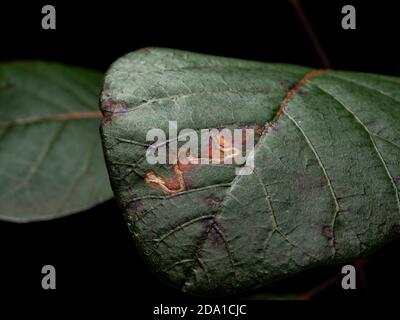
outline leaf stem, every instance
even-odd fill
[[[299,0],[290,0],[290,1],[303,25],[316,51],[321,61],[323,66],[328,69],[330,69],[331,65],[326,53],[321,44],[314,30],[301,5]]]

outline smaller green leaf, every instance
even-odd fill
[[[97,72],[53,63],[33,62],[15,62],[0,65],[0,220],[23,222],[52,219],[67,215],[87,209],[112,197],[101,148],[98,128],[101,115],[97,110],[97,101],[102,78],[101,74]]]

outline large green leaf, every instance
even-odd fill
[[[102,153],[98,129],[101,116],[97,108],[98,95],[100,91],[102,78],[101,73],[52,63],[30,62],[14,62],[0,65],[0,220],[23,222],[51,219],[63,216],[89,208],[112,197]]]
[[[147,49],[125,55],[115,62],[107,73],[101,100],[105,118],[102,125],[103,144],[114,191],[123,210],[138,247],[151,269],[170,284],[189,292],[208,295],[227,294],[259,286],[316,265],[350,261],[375,249],[399,234],[400,210],[399,196],[400,174],[400,78],[353,72],[331,71],[313,71],[306,67],[245,61],[164,49]],[[255,148],[255,171],[250,175],[236,176],[233,166],[198,165],[184,172],[185,188],[182,192],[167,194],[143,180],[149,170],[165,177],[171,177],[171,165],[150,165],[146,160],[146,133],[153,128],[160,128],[168,132],[168,120],[177,120],[178,129],[189,128],[193,129],[250,126],[263,128]]]

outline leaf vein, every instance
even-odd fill
[[[340,105],[349,113],[353,116],[354,120],[363,128],[368,135],[369,138],[372,144],[373,148],[379,159],[387,175],[394,190],[395,198],[396,200],[399,213],[400,215],[400,199],[399,192],[393,177],[379,149],[376,144],[375,140],[373,139],[373,135],[369,130],[368,128],[354,112],[338,99],[330,92],[324,89],[319,86],[317,86],[321,91],[328,95],[333,99]]]
[[[335,234],[336,221],[341,209],[336,193],[332,184],[331,179],[316,149],[307,135],[303,129],[293,117],[285,110],[284,113],[292,122],[298,129],[304,138],[308,146],[312,152],[316,159],[322,171],[331,195],[335,205],[335,211],[331,222],[332,234],[333,234],[331,242],[332,245],[333,255],[336,255],[336,248],[335,243],[336,239]]]

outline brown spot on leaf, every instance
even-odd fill
[[[140,200],[131,200],[126,207],[127,212],[128,212],[131,214],[139,215],[144,212],[144,208]]]
[[[260,136],[264,133],[265,129],[265,128],[264,126],[260,127],[262,126],[258,126],[256,127],[255,128],[255,134],[259,136]]]
[[[158,189],[161,189],[164,193],[168,195],[178,193],[186,190],[186,185],[184,176],[178,164],[173,164],[172,169],[173,177],[171,178],[165,177],[160,175],[153,171],[146,171],[144,177],[144,182]]]
[[[328,225],[324,226],[323,226],[321,230],[321,234],[328,240],[335,252],[337,252],[338,248],[339,248],[337,243],[336,240],[332,227]]]
[[[213,194],[209,194],[205,199],[206,202],[208,206],[212,209],[216,209],[221,201],[221,199],[220,199]]]
[[[210,240],[211,245],[213,248],[217,248],[221,246],[224,242],[221,234],[219,230],[220,230],[220,228],[215,221],[209,227],[207,234],[208,240]]]
[[[321,230],[321,234],[329,240],[331,240],[333,237],[333,231],[331,226],[323,226]]]
[[[398,187],[400,187],[400,174],[398,177],[397,175],[394,179],[395,182]]]
[[[127,112],[128,108],[127,102],[115,100],[111,98],[108,98],[102,102],[100,107],[103,114],[103,122],[106,124],[110,122],[116,117]]]
[[[125,212],[132,217],[141,217],[145,212],[146,211],[138,195],[131,189],[125,192],[124,195],[129,200],[125,207]]]

